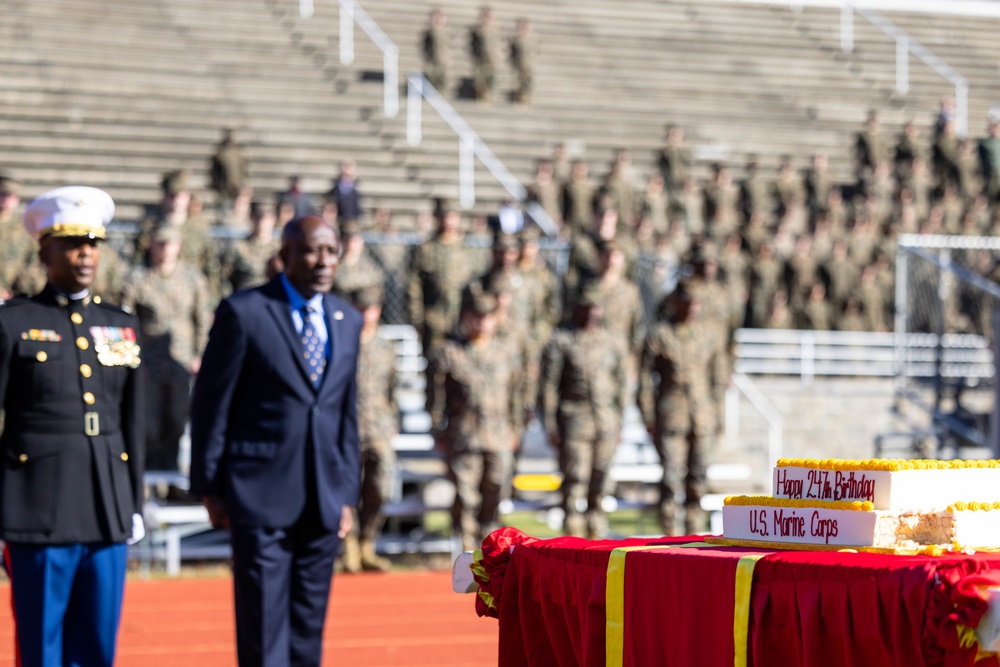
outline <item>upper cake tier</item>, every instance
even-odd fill
[[[773,497],[778,498],[823,501],[869,501],[878,510],[938,510],[958,501],[988,503],[1000,502],[1000,460],[942,461],[932,460],[876,459],[869,460],[809,459],[782,459],[777,462],[773,475]]]

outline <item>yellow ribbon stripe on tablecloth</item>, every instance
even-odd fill
[[[611,552],[607,571],[606,590],[606,667],[622,667],[624,647],[624,590],[626,557],[628,552],[635,551],[661,550],[672,548],[697,548],[714,546],[701,542],[682,544],[624,547],[616,548]]]
[[[734,643],[735,647],[734,660],[735,667],[747,667],[747,657],[748,632],[753,575],[757,561],[762,558],[764,554],[755,554],[741,557],[737,566],[735,588],[734,621]]]

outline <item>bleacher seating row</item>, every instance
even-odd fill
[[[222,126],[237,126],[251,164],[252,184],[261,191],[281,190],[288,174],[299,173],[307,190],[325,191],[341,157],[356,157],[369,205],[389,205],[404,224],[435,195],[455,197],[458,159],[455,138],[443,123],[425,117],[424,142],[414,149],[405,142],[405,117],[382,118],[380,82],[381,55],[359,34],[355,65],[338,64],[337,0],[316,0],[312,19],[299,18],[297,0],[220,1],[175,0],[154,5],[94,0],[9,1],[0,19],[0,143],[5,165],[25,180],[28,195],[70,180],[109,188],[124,220],[137,216],[142,204],[155,201],[160,172],[188,166],[203,183],[208,156]],[[488,107],[457,99],[457,109],[523,183],[531,179],[532,163],[560,140],[591,162],[597,176],[618,146],[632,149],[638,177],[649,169],[666,121],[686,127],[690,144],[740,165],[747,153],[757,153],[768,170],[786,153],[803,167],[812,152],[828,152],[835,175],[849,177],[851,136],[870,107],[881,110],[889,136],[910,116],[927,125],[950,85],[917,63],[911,67],[911,92],[902,98],[893,91],[893,43],[866,22],[856,21],[854,54],[840,53],[838,10],[754,5],[726,1],[609,3],[589,0],[540,4],[526,0],[508,0],[493,7],[505,35],[518,15],[532,16],[540,43],[534,103],[526,109],[502,101]],[[970,80],[972,131],[981,134],[988,106],[998,99],[996,21],[893,13],[890,17]],[[431,6],[441,6],[451,20],[456,84],[471,72],[466,54],[467,32],[478,8],[459,0],[440,2],[386,0],[362,4],[400,48],[400,72],[420,69],[419,34]],[[505,194],[481,172],[477,175],[478,212],[492,211]],[[502,66],[500,89],[510,89],[510,73]]]

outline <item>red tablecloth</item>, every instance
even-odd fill
[[[628,552],[624,580],[624,634],[623,667],[709,667],[735,664],[733,629],[736,567],[741,556],[764,553],[754,568],[750,601],[747,664],[759,667],[957,667],[975,662],[977,646],[960,647],[960,626],[975,627],[986,606],[982,595],[973,584],[1000,584],[1000,555],[901,556],[859,553],[783,551],[731,547],[679,548]],[[517,532],[505,528],[501,545],[490,550],[492,535],[484,545],[486,569],[499,575],[492,581],[500,623],[500,666],[505,667],[606,664],[606,592],[609,557],[613,549],[625,546],[687,544],[699,538],[609,541],[562,538],[524,542],[509,553],[507,543],[522,541]],[[1000,667],[994,656],[978,661],[977,666]]]

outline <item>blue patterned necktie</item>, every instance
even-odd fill
[[[302,331],[301,340],[303,347],[303,354],[309,370],[309,376],[314,388],[318,388],[321,384],[326,364],[325,348],[319,337],[316,329],[310,319],[310,315],[315,311],[309,306],[305,306],[301,309],[302,319]]]

